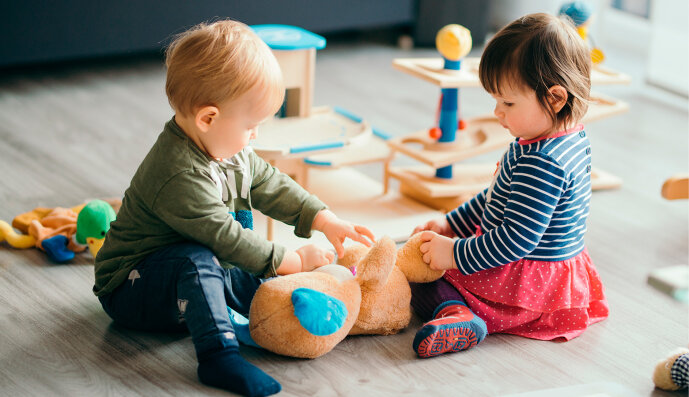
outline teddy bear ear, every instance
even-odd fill
[[[358,265],[362,258],[369,252],[370,248],[360,243],[357,243],[350,246],[346,246],[343,257],[337,259],[337,264],[345,267],[351,270]]]
[[[395,263],[396,253],[396,246],[394,242],[390,237],[385,236],[376,241],[364,258],[359,261],[356,270],[356,277],[361,287],[374,290],[379,288],[385,284]]]
[[[408,281],[419,283],[426,283],[434,281],[443,276],[444,271],[434,270],[429,267],[423,260],[422,254],[420,250],[420,246],[423,242],[420,237],[422,233],[417,233],[411,237],[397,253],[397,257],[396,264],[400,270],[404,273]]]

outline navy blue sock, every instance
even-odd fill
[[[207,385],[224,389],[229,391],[247,396],[266,396],[275,394],[281,391],[281,385],[274,379],[259,368],[250,363],[240,356],[239,352],[234,349],[225,349],[199,358],[198,375],[201,382]]]

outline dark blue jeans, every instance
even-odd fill
[[[148,256],[130,272],[129,278],[112,292],[99,298],[105,311],[118,325],[138,330],[160,332],[177,332],[189,329],[198,358],[222,349],[238,347],[238,342],[228,315],[227,305],[247,318],[253,296],[263,280],[238,268],[226,269],[221,267],[213,252],[204,246],[194,243],[183,243],[163,248]]]

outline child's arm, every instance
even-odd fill
[[[421,248],[425,259],[433,269],[447,269],[456,267],[464,274],[470,274],[516,261],[526,256],[536,248],[549,224],[554,210],[566,187],[566,173],[554,159],[542,154],[536,153],[523,155],[515,167],[510,185],[510,190],[502,224],[480,236],[456,240],[456,241],[428,232],[422,238],[427,241]],[[453,260],[449,260],[448,251],[452,252]]]
[[[253,176],[252,191],[252,203],[253,207],[273,218],[295,226],[295,235],[309,238],[313,229],[323,232],[328,239],[333,245],[339,257],[343,256],[344,250],[342,244],[346,237],[369,246],[374,239],[372,232],[365,227],[342,220],[327,209],[326,205],[308,192],[286,175],[281,173],[251,151]]]
[[[285,255],[286,250],[282,246],[266,240],[263,236],[249,229],[245,229],[229,214],[226,206],[218,196],[218,192],[211,177],[201,170],[180,173],[170,178],[149,205],[152,211],[166,224],[170,227],[170,231],[164,237],[173,242],[183,240],[194,241],[206,246],[215,253],[220,263],[227,262],[255,275],[270,277],[276,275]]]
[[[472,236],[476,230],[476,226],[480,224],[485,205],[485,198],[488,187],[481,192],[454,210],[449,212],[443,217],[431,220],[422,225],[418,226],[413,230],[412,235],[422,231],[428,230],[447,237],[457,236],[463,238]]]
[[[330,263],[334,260],[334,255],[332,251],[327,250],[311,244],[299,248],[295,251],[287,251],[280,264],[277,270],[277,275],[284,275],[296,273],[304,271],[307,272]]]
[[[368,228],[339,219],[335,214],[328,210],[322,210],[316,215],[312,228],[323,232],[335,249],[339,258],[342,258],[344,254],[343,242],[347,238],[354,240],[367,246],[371,246],[371,242],[375,240],[373,233]]]
[[[487,188],[486,188],[471,199],[465,202],[456,209],[449,212],[445,216],[452,230],[458,237],[463,238],[469,237],[475,234],[477,225],[480,225],[482,215],[485,207]]]
[[[295,226],[295,234],[300,237],[309,238],[311,235],[313,222],[318,212],[328,207],[316,197],[309,193],[288,176],[280,172],[257,155],[252,151],[250,155],[253,178],[251,188],[252,207],[273,218],[287,224]]]

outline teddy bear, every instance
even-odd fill
[[[281,355],[304,358],[316,358],[330,351],[348,335],[368,334],[387,335],[397,333],[408,325],[412,316],[410,304],[411,294],[409,282],[429,282],[439,279],[444,272],[430,269],[423,261],[419,247],[422,242],[419,234],[412,236],[398,251],[394,241],[388,237],[380,238],[370,249],[362,245],[355,245],[347,248],[337,264],[326,265],[313,271],[274,278],[262,284],[254,295],[249,314],[249,329],[251,337],[256,344],[268,350]]]
[[[688,388],[689,384],[689,349],[685,348],[680,348],[673,352],[666,358],[658,362],[654,370],[653,377],[653,382],[657,388],[672,391]]]

